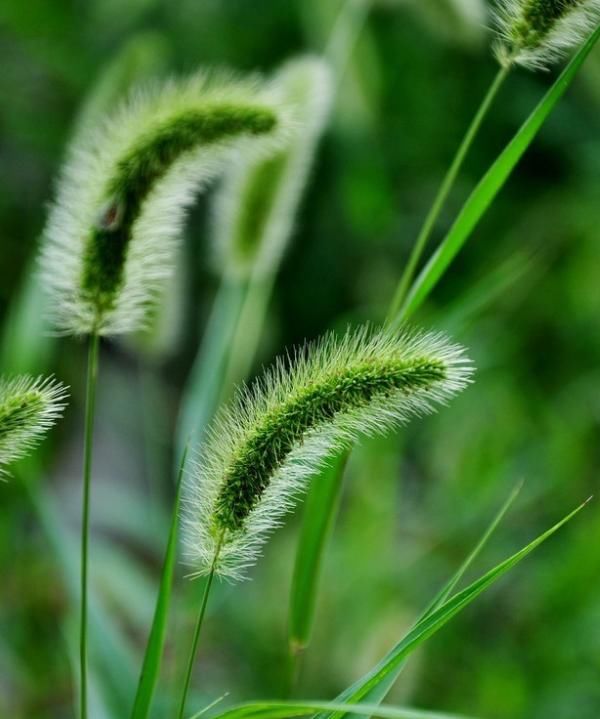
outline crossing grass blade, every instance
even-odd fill
[[[600,26],[598,26],[551,87],[541,101],[491,167],[469,197],[455,222],[438,248],[415,281],[405,301],[397,315],[389,319],[392,324],[396,325],[412,316],[429,295],[465,243],[527,149],[534,139],[546,120],[573,80],[581,66],[595,45],[600,36]]]
[[[373,705],[336,703],[313,701],[304,702],[260,702],[243,704],[233,707],[211,719],[287,719],[293,717],[307,716],[320,711],[337,711],[346,714],[364,714],[366,709],[373,716],[383,719],[468,719],[464,715],[460,715],[426,711],[416,709]],[[204,710],[191,717],[190,719],[199,719]]]
[[[144,719],[148,716],[153,695],[158,680],[166,633],[176,557],[179,516],[179,509],[182,479],[188,450],[187,445],[183,453],[178,475],[177,488],[168,540],[153,620],[149,636],[131,716],[134,719]]]
[[[535,549],[554,534],[577,514],[590,501],[588,500],[519,551],[490,570],[480,578],[436,608],[429,610],[375,667],[336,698],[338,702],[354,704],[375,696],[378,688],[385,685],[386,679],[400,667],[409,655],[457,614],[511,569],[519,563]],[[327,713],[320,713],[317,719],[341,719],[347,712],[334,710]],[[364,709],[363,715],[371,715],[371,710]]]
[[[425,618],[442,605],[450,596],[452,592],[466,572],[471,567],[518,496],[522,487],[522,481],[513,490],[484,532],[475,546],[457,570],[438,592],[420,616],[417,623]],[[383,701],[405,667],[407,660],[404,660],[361,700],[374,704]]]

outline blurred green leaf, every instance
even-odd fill
[[[320,570],[324,551],[332,530],[339,503],[341,486],[348,453],[343,453],[332,460],[311,483],[303,508],[303,521],[297,546],[290,600],[289,643],[293,657],[308,645],[313,624]]]
[[[211,420],[218,406],[228,362],[231,344],[235,335],[239,317],[246,297],[246,281],[236,277],[223,279],[215,298],[208,323],[203,336],[201,347],[193,366],[183,394],[176,435],[176,449],[180,454],[188,441],[193,446],[197,445],[206,427]]]

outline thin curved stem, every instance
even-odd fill
[[[183,690],[177,715],[178,719],[183,719],[188,692],[191,681],[191,677],[198,647],[201,630],[207,605],[209,595],[213,581],[221,547],[222,537],[218,542],[215,553],[205,586],[197,619],[191,648],[187,666]]]
[[[407,294],[424,250],[465,159],[482,124],[494,100],[510,71],[510,66],[501,66],[490,86],[461,143],[443,180],[418,236],[398,286],[387,316],[388,323],[394,321],[402,306]]]
[[[87,719],[87,657],[88,653],[87,644],[88,586],[88,559],[89,537],[90,496],[95,405],[98,369],[99,341],[99,336],[96,332],[91,335],[89,340],[84,437],[83,482],[82,509],[81,562],[81,597],[80,620],[80,713],[81,719]]]

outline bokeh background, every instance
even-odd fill
[[[474,569],[477,574],[514,551],[597,490],[600,461],[600,235],[600,53],[597,48],[434,295],[414,319],[417,324],[446,330],[468,347],[478,369],[475,384],[447,409],[384,440],[363,442],[351,459],[336,528],[325,560],[313,642],[306,654],[297,697],[330,699],[372,665],[398,638],[464,557],[513,487],[525,478],[522,495]],[[31,1],[3,0],[0,6],[0,160],[3,180],[0,195],[0,369],[4,372],[52,372],[72,386],[67,416],[33,459],[18,466],[9,482],[0,484],[0,717],[50,719],[72,716],[77,565],[85,343],[47,337],[41,320],[43,301],[36,290],[35,257],[54,183],[72,133],[137,78],[217,65],[268,72],[299,52],[324,52],[342,3],[332,0],[141,0]],[[478,0],[374,0],[347,62],[333,51],[341,78],[338,96],[271,300],[252,373],[290,346],[352,321],[382,319],[422,220],[451,156],[495,71],[485,3]],[[150,339],[103,346],[94,482],[92,572],[95,595],[94,719],[123,717],[128,709],[152,612],[174,488],[174,430],[181,396],[220,282],[214,267],[208,195],[200,198],[187,224],[182,269],[170,290],[168,331]],[[430,640],[411,662],[392,693],[393,702],[498,719],[596,719],[600,714],[600,514],[596,501],[560,534]],[[215,587],[195,677],[194,706],[229,692],[227,701],[286,696],[286,633],[290,582],[300,511],[274,537],[248,583]],[[552,72],[515,71],[501,93],[444,212],[435,240],[440,239],[470,190],[556,76]],[[201,585],[186,580],[181,566],[156,717],[168,715],[168,694],[181,675]]]

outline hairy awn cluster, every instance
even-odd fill
[[[231,153],[260,138],[266,145],[278,136],[282,123],[280,107],[262,92],[257,80],[237,80],[229,76],[199,74],[187,80],[168,82],[152,89],[135,90],[120,109],[98,127],[84,132],[73,148],[60,183],[58,197],[48,223],[41,267],[51,296],[53,317],[59,330],[69,333],[118,334],[138,329],[171,270],[184,216],[197,191],[218,173]]]
[[[500,37],[496,50],[497,56],[502,65],[509,66],[514,63],[533,68],[544,68],[561,57],[569,49],[580,44],[600,20],[600,0],[500,0],[496,16],[496,23]]]
[[[445,402],[465,386],[471,374],[471,365],[460,346],[451,344],[440,334],[406,333],[396,336],[384,331],[374,332],[364,328],[356,332],[347,332],[340,340],[330,335],[298,352],[289,369],[281,358],[270,371],[251,388],[241,390],[236,399],[219,414],[213,425],[192,478],[188,481],[184,523],[188,558],[200,574],[209,571],[216,555],[216,573],[236,578],[243,575],[243,570],[254,562],[270,530],[275,527],[303,489],[310,476],[333,454],[349,446],[362,434],[378,434],[408,421],[411,417],[433,411],[434,405]]]
[[[66,405],[67,391],[63,385],[51,378],[22,376],[11,379],[0,379],[0,478],[5,472],[4,467],[27,454],[62,415],[62,411]]]

